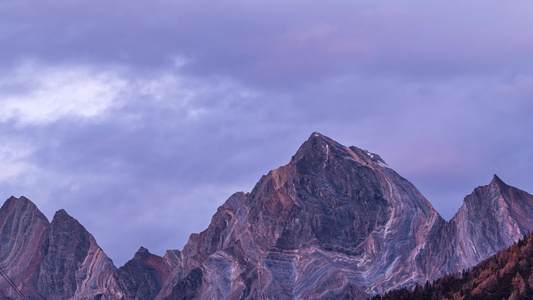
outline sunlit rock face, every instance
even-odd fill
[[[505,184],[496,176],[488,186],[476,188],[466,199],[463,206],[450,222],[444,221],[414,186],[395,172],[377,155],[355,147],[346,147],[318,133],[313,133],[287,164],[262,177],[250,193],[235,193],[217,210],[208,228],[199,234],[192,234],[183,251],[169,250],[162,258],[141,247],[132,260],[117,270],[81,225],[63,211],[57,212],[51,224],[28,199],[10,198],[0,210],[0,263],[9,267],[9,274],[21,284],[23,292],[37,299],[334,299],[361,299],[390,289],[435,279],[445,274],[467,268],[512,243],[533,227],[533,196]],[[2,282],[0,296],[16,297]]]
[[[92,235],[87,232],[85,228],[63,210],[58,211],[50,223],[31,201],[23,197],[18,199],[11,196],[0,209],[0,263],[9,276],[28,299],[92,299],[105,291],[107,283],[115,268],[111,261],[98,246]],[[15,292],[2,277],[0,284],[0,296],[5,297],[19,298]]]

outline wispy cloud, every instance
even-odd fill
[[[48,66],[28,61],[15,68],[12,72],[3,76],[0,80],[0,109],[2,113],[0,120],[4,122],[8,121],[23,125],[35,125],[51,123],[64,118],[95,118],[103,114],[116,103],[118,97],[125,84],[117,75],[109,72],[101,72],[85,66],[66,65],[62,66]]]

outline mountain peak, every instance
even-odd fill
[[[304,145],[309,144],[314,144],[318,143],[318,144],[331,146],[336,147],[343,147],[343,146],[330,138],[318,132],[315,132],[311,134],[311,135],[308,139],[300,148],[301,149]]]
[[[144,247],[142,245],[136,253],[135,252],[134,259],[140,259],[146,256],[151,254],[148,249],[147,249]]]
[[[349,257],[345,263],[349,264],[357,262],[358,268],[348,276],[371,283],[363,289],[384,289],[391,281],[406,282],[415,278],[403,278],[403,267],[397,261],[406,261],[420,246],[415,241],[423,240],[431,231],[443,226],[444,221],[412,184],[390,169],[378,155],[356,147],[346,147],[316,131],[303,143],[289,164],[271,172],[258,183],[247,200],[248,208],[229,214],[219,214],[209,231],[201,234],[201,238],[189,243],[195,247],[203,241],[208,241],[210,251],[201,253],[206,256],[230,244],[226,241],[220,242],[220,236],[244,236],[240,233],[224,232],[230,228],[251,228],[249,235],[262,251],[296,252],[301,249],[320,247],[332,253],[341,253]],[[395,256],[394,260],[374,254],[376,248]],[[418,272],[418,266],[414,263],[405,268],[406,273]],[[383,274],[376,265],[391,269],[386,281]],[[244,227],[230,224],[229,219],[251,224]],[[249,244],[253,242],[245,242],[240,238],[238,243]],[[402,240],[402,249],[398,251],[398,244]],[[278,272],[274,266],[270,272]],[[407,229],[416,224],[411,232]],[[326,266],[330,262],[322,261]],[[310,277],[317,275],[305,274]]]
[[[38,218],[45,224],[49,223],[48,219],[44,215],[31,200],[23,196],[18,198],[11,196],[2,206],[0,209],[0,217],[5,216],[11,214],[15,214],[19,216],[26,214],[29,215],[33,214]]]
[[[36,205],[30,200],[27,198],[23,196],[21,196],[18,198],[14,196],[10,196],[6,201],[5,204],[9,203],[9,205],[16,205],[22,207],[26,207],[30,208],[37,209]]]
[[[300,147],[296,153],[293,157],[291,161],[292,164],[302,161],[307,161],[313,165],[319,165],[326,164],[332,154],[340,151],[344,151],[343,146],[329,138],[315,131]]]
[[[75,220],[74,218],[67,213],[64,209],[57,210],[53,217],[52,222],[59,220],[67,220],[72,221],[70,220]]]
[[[332,139],[317,132],[314,132],[300,147],[296,153],[294,157],[298,160],[304,156],[309,156],[317,158],[327,159],[332,152],[330,150],[334,149],[339,150],[344,150],[345,147]]]
[[[495,173],[493,176],[493,178],[490,183],[489,186],[505,187],[508,185],[500,179]]]
[[[16,197],[12,195],[13,196],[11,196],[5,201],[16,201],[19,199],[17,198]]]
[[[301,146],[293,157],[292,162],[293,164],[299,161],[306,161],[312,165],[320,165],[323,169],[333,160],[341,159],[354,161],[363,166],[368,166],[372,169],[378,167],[390,168],[386,163],[379,155],[366,150],[364,150],[354,146],[347,147],[326,136],[315,131]]]

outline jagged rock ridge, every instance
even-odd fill
[[[202,233],[192,235],[182,251],[167,251],[164,257],[158,257],[141,248],[129,263],[115,271],[112,265],[95,280],[95,275],[71,277],[76,273],[89,245],[94,248],[92,236],[76,240],[80,249],[63,261],[67,253],[58,253],[51,244],[70,244],[56,235],[66,234],[61,224],[67,224],[60,211],[50,225],[45,217],[33,219],[18,213],[38,233],[41,228],[48,233],[34,235],[21,245],[32,243],[51,251],[34,256],[35,265],[43,265],[38,280],[24,278],[27,291],[39,295],[50,293],[56,300],[90,294],[105,299],[230,299],[363,298],[389,289],[434,279],[444,274],[472,266],[497,250],[508,245],[533,227],[533,196],[505,184],[496,176],[488,186],[477,188],[450,222],[444,221],[414,186],[395,172],[377,155],[355,147],[346,147],[316,132],[300,148],[288,164],[264,175],[251,192],[234,194],[216,212],[209,227]],[[3,206],[0,214],[2,246],[12,230],[5,224],[16,222],[17,214],[4,214]],[[12,240],[6,240],[7,254],[16,251]],[[68,269],[62,277],[55,271],[59,268]],[[14,266],[31,270],[30,265]],[[92,288],[83,288],[90,280]],[[69,283],[68,287],[60,284],[60,280]],[[55,260],[61,266],[52,266]]]

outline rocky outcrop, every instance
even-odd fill
[[[51,223],[25,198],[10,198],[0,211],[2,262],[9,266],[25,293],[39,299],[194,299],[360,299],[395,288],[435,279],[445,274],[470,267],[500,249],[508,246],[526,232],[533,229],[533,196],[507,185],[496,176],[488,186],[478,188],[466,198],[463,206],[450,222],[445,222],[412,184],[392,170],[379,155],[354,147],[346,147],[318,133],[313,133],[287,164],[262,177],[250,193],[234,193],[217,211],[207,229],[199,234],[192,234],[183,251],[171,250],[162,258],[141,247],[132,260],[117,270],[81,225],[63,211],[58,212]]]
[[[0,210],[0,242],[1,252],[0,263],[14,282],[20,283],[19,288],[27,298],[36,299],[93,299],[106,290],[108,280],[116,268],[111,261],[98,246],[92,235],[87,232],[85,228],[63,210],[58,211],[50,223],[31,201],[23,197],[18,198],[10,197]],[[2,296],[16,298],[16,293],[3,280],[0,284]]]

